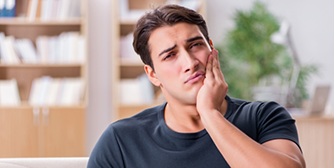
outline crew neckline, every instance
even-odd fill
[[[190,133],[183,133],[177,132],[173,130],[168,127],[165,121],[164,114],[164,110],[167,104],[167,102],[166,101],[163,105],[162,104],[158,110],[158,119],[160,124],[159,124],[162,128],[163,131],[167,134],[175,138],[182,139],[198,139],[208,134],[205,128],[202,130],[198,132]],[[224,115],[225,118],[227,119],[231,114],[232,113],[231,108],[231,99],[226,95],[225,99],[227,100],[227,105],[228,105],[226,113]]]

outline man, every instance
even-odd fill
[[[158,8],[142,17],[135,26],[133,47],[140,56],[145,65],[145,72],[153,84],[160,87],[165,97],[167,102],[162,105],[145,110],[134,116],[111,124],[103,134],[93,150],[89,160],[88,167],[114,167],[169,168],[173,167],[182,168],[187,167],[191,168],[200,167],[216,168],[229,167],[305,167],[305,163],[299,146],[297,132],[294,121],[283,107],[273,102],[250,102],[231,98],[227,96],[228,87],[221,72],[218,60],[218,52],[213,47],[208,35],[206,24],[202,17],[194,11],[175,5],[166,5]]]

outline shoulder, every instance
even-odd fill
[[[262,143],[272,139],[288,139],[293,141],[298,144],[298,140],[297,131],[295,125],[295,121],[284,107],[273,101],[267,102],[256,101],[252,102],[230,98],[229,108],[231,111],[227,119],[241,130],[258,142]]]
[[[152,124],[157,123],[159,122],[159,118],[163,113],[164,108],[166,104],[166,103],[160,105],[146,109],[138,113],[133,116],[119,120],[115,122],[110,125],[114,131],[123,131],[125,128],[126,130],[133,129],[138,129],[144,127],[152,126]]]
[[[159,112],[165,108],[165,104],[158,106],[147,109],[131,117],[119,120],[109,125],[103,133],[96,144],[90,156],[89,162],[87,167],[125,167],[124,164],[123,152],[124,146],[128,147],[136,143],[139,137],[145,138],[142,133],[151,132],[158,123],[158,118]]]
[[[286,109],[282,106],[276,102],[272,101],[265,102],[259,101],[252,101],[254,102],[249,101],[232,98],[229,98],[230,100],[229,106],[230,105],[232,106],[231,109],[233,112],[250,113],[260,118],[270,115],[269,116],[280,114],[286,117],[290,117],[290,116]]]

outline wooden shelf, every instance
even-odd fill
[[[138,66],[142,67],[145,65],[141,62],[137,62],[125,61],[121,61],[120,66],[127,67],[134,67]]]
[[[36,107],[40,108],[44,108],[45,107],[49,109],[53,109],[57,110],[61,109],[66,110],[76,109],[80,109],[84,110],[85,109],[87,105],[85,103],[81,103],[77,105],[67,106],[46,106],[48,105],[40,106],[31,106],[28,101],[21,101],[21,104],[18,106],[0,106],[0,109],[4,110],[9,109],[18,109],[16,110],[25,109],[32,109]]]
[[[334,115],[325,115],[323,116],[302,116],[294,117],[296,120],[296,126],[298,131],[299,143],[303,151],[303,155],[305,159],[307,167],[331,167],[334,163],[334,159],[333,161],[334,155],[334,131],[333,133],[334,125]]]
[[[57,67],[61,68],[66,67],[79,67],[84,66],[84,64],[74,63],[68,63],[60,64],[56,63],[52,64],[45,63],[47,64],[42,63],[44,64],[37,63],[39,64],[25,64],[21,63],[23,64],[0,64],[0,67],[15,68],[30,68],[28,67],[35,68],[44,68]]]
[[[312,116],[308,115],[302,116],[298,116],[292,115],[292,116],[295,120],[302,121],[326,121],[330,120],[334,121],[334,115],[326,115]]]
[[[137,20],[127,19],[124,19],[120,20],[120,25],[128,25],[132,26],[136,24]]]
[[[65,106],[39,106],[37,107],[44,108],[45,108],[57,110],[67,110],[80,109],[84,110],[86,107],[86,105],[84,104],[79,104],[81,105]],[[0,109],[3,110],[10,110],[8,109],[15,110],[32,109],[36,107],[30,105],[27,103],[22,102],[20,106],[0,106]]]
[[[21,102],[19,106],[0,106],[0,157],[79,157],[85,155],[85,137],[86,113],[88,100],[87,96],[88,80],[88,62],[66,63],[31,63],[27,64],[22,61],[18,64],[2,64],[0,59],[0,80],[16,79]],[[54,37],[60,35],[64,32],[77,32],[84,38],[86,43],[85,50],[85,60],[88,60],[87,51],[88,38],[87,11],[87,0],[80,0],[80,8],[81,14],[80,18],[75,18],[69,17],[64,20],[54,20],[44,21],[37,19],[34,21],[28,21],[26,17],[0,18],[0,32],[3,32],[5,36],[12,36],[16,39],[30,39],[36,48],[36,41],[37,37],[42,36]],[[81,78],[85,83],[85,88],[83,92],[83,100],[78,101],[81,104],[74,104],[70,106],[32,106],[28,103],[32,86],[33,80],[44,76],[49,76],[53,78]],[[27,11],[30,0],[16,0],[16,14],[22,16],[27,16]]]
[[[0,142],[1,140],[0,149],[1,147],[0,157],[76,157],[80,157],[84,156],[85,150],[84,146],[85,140],[85,108],[49,108],[47,112],[44,112],[43,108],[38,108],[35,113],[34,108],[27,106],[23,106],[18,108],[0,108],[0,115],[1,119],[0,126]]]
[[[140,104],[121,104],[120,103],[119,108],[139,108],[150,107],[158,105],[164,103],[162,102],[156,101],[152,103]]]
[[[57,26],[65,25],[63,26],[74,25],[81,25],[82,23],[82,19],[80,18],[76,18],[64,20],[59,20],[41,21],[42,20],[29,21],[25,18],[0,18],[0,25],[6,25],[6,26],[10,25],[14,25],[27,26],[32,25],[36,26],[37,25],[44,26],[48,26],[48,25],[53,26]]]

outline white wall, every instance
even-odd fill
[[[280,19],[285,19],[290,23],[292,38],[302,64],[316,64],[320,65],[320,71],[319,76],[313,76],[309,82],[308,90],[312,97],[314,87],[318,84],[330,83],[332,88],[332,89],[328,103],[329,109],[334,109],[334,65],[333,67],[334,59],[334,9],[334,0],[319,0],[315,1],[295,0],[260,0],[265,3],[270,11]],[[214,43],[221,43],[227,30],[233,28],[232,16],[236,9],[249,10],[255,0],[207,0],[207,21],[210,35]]]
[[[88,62],[89,68],[88,76],[89,74],[88,103],[89,101],[86,119],[87,123],[86,139],[87,155],[89,155],[95,144],[102,133],[106,128],[110,122],[110,118],[111,88],[110,77],[111,79],[110,66],[110,49],[111,45],[110,43],[111,39],[110,32],[110,0],[88,0],[88,40],[89,58]]]

